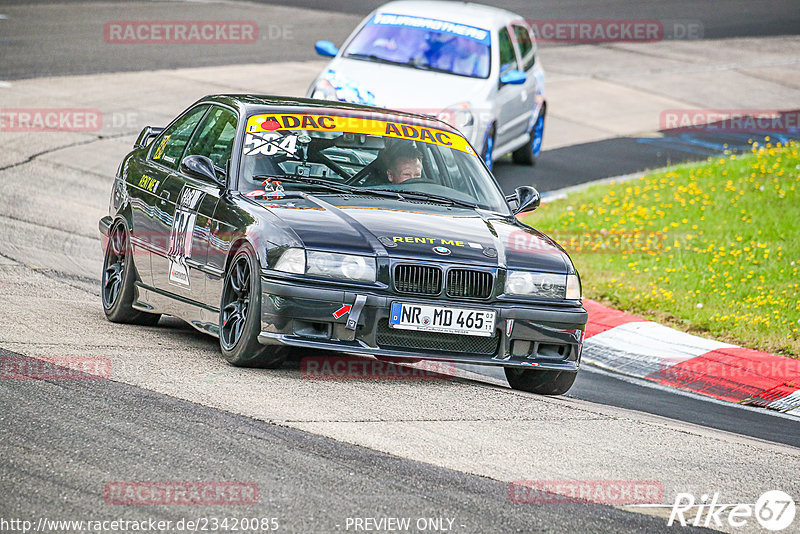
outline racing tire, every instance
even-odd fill
[[[240,367],[279,368],[289,354],[288,348],[279,346],[265,346],[260,344],[257,339],[260,332],[261,292],[260,269],[259,264],[252,249],[247,243],[236,249],[225,275],[219,315],[219,337],[222,354],[226,361],[232,365]]]
[[[108,234],[101,281],[101,299],[105,316],[110,322],[151,326],[157,324],[160,318],[160,314],[150,313],[137,310],[132,307],[136,294],[135,282],[138,278],[127,227],[120,221],[110,229]]]
[[[482,154],[482,158],[489,170],[493,170],[493,157],[495,141],[495,129],[493,125],[490,129],[485,142],[484,147]]]
[[[520,148],[512,152],[512,159],[515,164],[531,166],[535,164],[536,160],[540,154],[543,136],[546,108],[543,108],[538,117],[529,136],[529,140]]]
[[[504,368],[507,380],[513,389],[519,390],[542,395],[561,395],[567,392],[572,386],[578,373],[574,371],[560,371],[525,369],[513,367]]]

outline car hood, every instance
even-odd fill
[[[433,115],[448,107],[461,102],[479,99],[487,84],[487,80],[421,70],[408,67],[390,65],[367,61],[342,58],[331,65],[327,76],[335,79],[335,86],[352,84],[359,91],[349,91],[348,94],[359,95],[371,94],[374,100],[353,102],[418,113]],[[409,87],[417,88],[409,91]]]
[[[393,258],[498,267],[518,268],[557,273],[571,273],[574,269],[565,252],[550,238],[538,231],[514,220],[471,209],[430,203],[347,195],[307,195],[302,198],[285,198],[279,201],[258,202],[282,220],[296,235],[307,249],[345,252],[370,255],[388,256]]]

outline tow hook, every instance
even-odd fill
[[[367,297],[363,295],[357,295],[354,303],[350,311],[346,325],[346,329],[356,331],[360,315],[367,301]]]

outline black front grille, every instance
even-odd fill
[[[396,329],[389,327],[388,319],[383,319],[379,321],[376,333],[376,340],[379,347],[386,349],[402,350],[451,352],[479,355],[493,355],[497,353],[499,344],[499,336],[487,337],[453,334],[447,334]]]
[[[492,274],[487,272],[464,269],[453,269],[448,272],[447,283],[447,295],[451,297],[482,298],[483,299],[487,298],[492,294],[493,278]]]
[[[436,295],[440,293],[442,288],[442,273],[441,269],[437,267],[414,265],[399,265],[395,267],[394,278],[395,289],[399,292],[404,293],[428,295]]]

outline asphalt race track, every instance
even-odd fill
[[[3,44],[3,61],[0,67],[0,81],[43,76],[108,72],[273,61],[294,61],[316,59],[313,48],[315,40],[325,38],[340,44],[356,24],[373,9],[386,2],[375,0],[355,2],[348,0],[318,1],[308,0],[241,3],[226,2],[224,18],[232,20],[255,20],[261,29],[261,43],[231,47],[208,47],[199,51],[193,46],[174,46],[167,55],[157,46],[129,49],[118,47],[114,54],[110,54],[96,28],[97,21],[179,19],[212,20],[219,17],[219,8],[211,2],[130,2],[123,0],[88,1],[39,1],[33,6],[25,0],[4,0],[0,5],[5,6],[8,13],[26,12],[44,20],[17,21],[12,17],[0,27],[0,39]],[[641,3],[634,0],[578,2],[510,0],[487,3],[512,10],[527,19],[640,19],[670,21],[701,21],[704,38],[775,36],[796,34],[800,23],[800,13],[794,0],[767,0],[756,2],[744,0],[713,0],[702,2],[687,0]],[[92,10],[93,17],[85,17],[86,9]]]
[[[0,520],[112,519],[177,521],[204,517],[277,518],[279,532],[355,532],[354,518],[440,519],[428,531],[483,532],[665,532],[669,508],[642,509],[602,504],[518,504],[509,499],[509,483],[521,480],[580,481],[657,481],[664,491],[660,503],[671,505],[677,493],[720,494],[720,502],[753,503],[765,491],[778,489],[799,497],[800,421],[679,393],[585,367],[568,396],[547,399],[509,389],[497,369],[464,367],[458,377],[415,381],[305,379],[293,360],[279,370],[233,369],[222,361],[216,340],[201,335],[180,321],[166,317],[154,328],[115,325],[105,321],[99,296],[101,257],[97,220],[106,213],[111,176],[142,126],[166,122],[198,96],[212,92],[251,90],[300,94],[323,64],[313,53],[313,42],[322,37],[339,43],[362,17],[381,2],[116,2],[0,2],[0,107],[95,107],[111,118],[134,117],[91,133],[0,133],[0,358],[89,357],[109,362],[112,380],[0,380]],[[533,184],[543,192],[683,161],[701,160],[777,132],[703,137],[682,131],[663,131],[652,116],[668,106],[737,107],[738,90],[755,94],[749,107],[799,109],[800,15],[796,1],[668,1],[650,5],[632,1],[576,2],[496,2],[533,19],[637,18],[702,21],[705,41],[653,45],[543,46],[554,106],[542,157],[531,170],[500,161],[495,172],[504,189]],[[263,33],[258,44],[230,46],[110,46],[102,40],[104,21],[158,19],[254,19]],[[108,503],[103,487],[119,481],[239,481],[258,486],[258,503],[235,506],[128,506]],[[594,113],[592,98],[613,100],[620,91],[629,96],[630,110]],[[734,81],[725,88],[708,88],[714,76]],[[754,519],[745,529],[717,528],[729,532],[759,532]]]
[[[104,41],[103,26],[107,21],[180,19],[213,20],[220,17],[218,5],[205,2],[38,2],[34,5],[13,0],[4,2],[5,19],[0,19],[0,44],[4,53],[0,68],[0,83],[37,77],[262,63],[316,61],[313,44],[319,37],[341,43],[362,17],[382,2],[285,2],[225,3],[225,19],[254,21],[259,27],[259,41],[252,44],[220,45],[172,45],[166,53],[163,45],[110,45]],[[724,152],[729,145],[745,147],[748,138],[758,139],[775,132],[761,132],[733,140],[722,134],[687,140],[674,133],[664,135],[659,126],[644,123],[623,134],[613,124],[618,120],[611,109],[606,120],[591,124],[592,132],[582,132],[571,139],[559,139],[558,146],[552,147],[552,126],[546,126],[545,147],[533,177],[501,160],[495,173],[506,191],[532,182],[541,192],[611,176],[624,175],[684,161],[701,159]],[[800,11],[792,0],[774,0],[756,3],[718,0],[707,2],[673,1],[644,6],[634,1],[617,2],[567,3],[551,0],[533,5],[520,1],[496,2],[497,6],[513,9],[527,19],[585,20],[590,18],[659,20],[665,25],[696,24],[704,38],[748,38],[796,34],[800,23]],[[679,81],[683,70],[696,68],[692,62],[675,70],[671,65],[675,55],[662,49],[657,51],[624,50],[626,45],[607,44],[591,47],[596,50],[631,52],[629,57],[620,58],[618,75],[609,75],[601,66],[591,77],[613,81],[643,74],[629,68],[645,56],[663,60],[640,65],[644,73],[660,67]],[[541,44],[548,80],[574,77],[574,69],[562,67],[563,56],[574,44]],[[759,90],[774,97],[759,105],[759,97],[751,99],[747,107],[773,107],[784,93],[796,88],[778,75],[774,87],[748,87],[748,82],[736,78],[720,82],[735,84],[748,94]],[[730,69],[731,58],[741,55],[737,47],[722,47],[708,58],[718,64],[709,65],[708,72]],[[675,92],[702,93],[712,77],[704,75]],[[755,66],[762,70],[747,75],[763,76],[765,67],[774,67],[769,47],[761,56],[767,59],[756,65],[744,60],[745,69]],[[693,108],[704,103],[689,97],[680,100]],[[593,58],[602,65],[607,57]],[[582,62],[575,62],[578,69],[588,66]],[[85,17],[85,9],[91,9],[92,17]],[[693,41],[676,41],[680,46]],[[565,114],[568,122],[575,115]],[[551,106],[551,115],[559,110]]]
[[[0,511],[1,516],[35,517],[46,510],[51,519],[80,517],[89,511],[94,516],[137,519],[138,510],[102,503],[103,485],[107,477],[106,465],[138,480],[170,478],[181,480],[246,480],[259,486],[259,504],[237,508],[236,515],[277,518],[281,531],[304,532],[328,532],[346,529],[346,517],[373,514],[381,510],[399,517],[447,518],[453,521],[453,530],[468,532],[582,531],[590,524],[609,524],[621,532],[659,529],[662,522],[656,518],[625,512],[609,506],[589,504],[563,504],[547,507],[521,507],[509,501],[507,485],[498,481],[400,458],[298,430],[282,427],[112,381],[77,380],[66,382],[26,382],[0,389],[0,403],[14,409],[0,416],[5,460],[0,465],[1,478],[15,490],[5,491]],[[186,514],[183,510],[163,506],[147,516],[177,522]],[[232,515],[224,506],[205,507],[197,514],[208,517]],[[36,425],[22,425],[21,421],[37,421]],[[54,504],[53,494],[63,497]],[[43,413],[41,406],[52,407]]]

